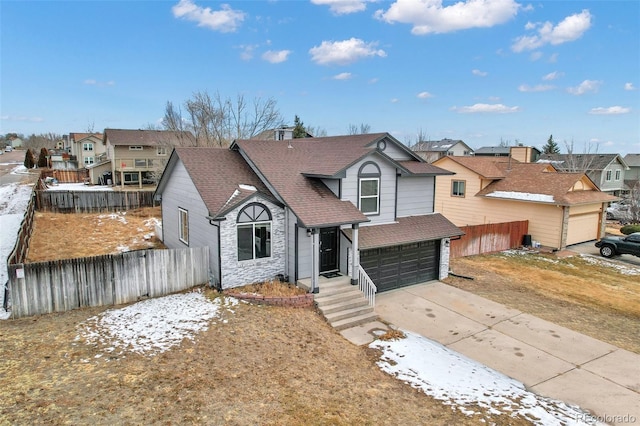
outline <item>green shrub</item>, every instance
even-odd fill
[[[621,228],[620,227],[620,232],[625,235],[628,235],[635,232],[640,232],[640,224],[637,224],[633,225],[626,225]]]

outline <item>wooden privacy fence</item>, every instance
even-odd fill
[[[11,317],[15,318],[57,312],[62,312],[84,307],[115,305],[132,302],[148,297],[158,297],[207,283],[209,279],[209,247],[168,250],[142,250],[110,255],[35,263],[8,265],[9,281],[9,296],[11,300]]]
[[[154,191],[47,191],[36,191],[36,210],[43,211],[73,213],[104,212],[124,211],[144,207],[155,207],[156,203],[153,198]]]
[[[522,221],[459,227],[465,234],[460,239],[452,240],[450,248],[450,257],[454,258],[500,251],[518,247],[522,245],[524,235],[528,234],[528,221]]]
[[[82,183],[86,181],[89,177],[89,171],[86,169],[63,169],[42,169],[40,173],[41,179],[46,179],[47,177],[54,178],[62,183]]]

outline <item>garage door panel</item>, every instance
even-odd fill
[[[362,266],[377,286],[379,291],[385,291],[439,278],[438,277],[440,248],[440,241],[424,241],[426,242],[415,243],[398,246],[377,249],[363,250],[360,255],[360,262]]]
[[[599,212],[570,216],[569,219],[566,244],[568,245],[580,243],[597,239],[599,235],[599,223],[600,217]]]

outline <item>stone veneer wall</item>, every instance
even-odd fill
[[[449,268],[450,252],[450,238],[445,238],[440,241],[440,262],[439,279],[443,279],[448,277]]]
[[[221,284],[223,289],[236,287],[273,279],[279,274],[285,274],[285,232],[284,209],[270,202],[257,197],[253,197],[239,207],[228,213],[225,220],[221,222],[220,236],[221,240],[221,259],[222,271]],[[271,230],[271,257],[244,261],[237,261],[237,226],[236,221],[239,211],[251,202],[258,202],[268,207],[272,215]]]

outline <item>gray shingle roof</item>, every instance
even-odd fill
[[[539,159],[539,161],[543,161],[552,162],[555,167],[560,170],[566,170],[571,168],[570,163],[572,162],[580,168],[584,168],[583,164],[587,170],[603,170],[618,158],[623,159],[617,154],[547,154],[542,154]]]
[[[191,132],[181,132],[161,130],[140,130],[118,129],[105,129],[104,136],[104,141],[108,140],[113,145],[125,145],[156,146],[160,145],[181,146],[195,146],[196,142],[195,138]]]
[[[417,143],[411,147],[412,150],[418,152],[445,152],[452,148],[455,144],[462,143],[470,149],[462,140],[454,140],[445,138],[439,141],[423,141]]]

